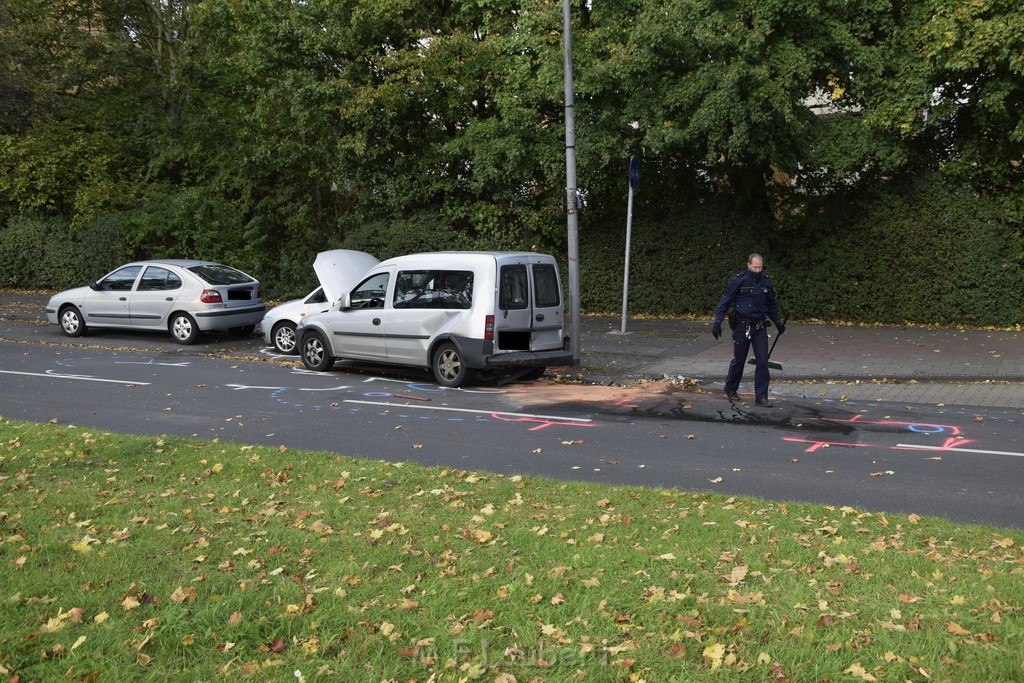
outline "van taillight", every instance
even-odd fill
[[[489,341],[494,339],[494,323],[495,319],[493,315],[487,315],[485,319],[484,339]]]
[[[218,290],[205,289],[200,296],[200,301],[204,303],[222,303],[222,298]]]

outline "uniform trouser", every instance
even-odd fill
[[[741,321],[732,332],[732,336],[734,347],[734,357],[730,364],[725,385],[726,392],[737,392],[751,345],[756,360],[754,378],[755,384],[755,400],[765,402],[768,398],[768,391],[770,376],[768,365],[768,344],[767,331],[764,324],[750,326],[750,338],[747,337],[747,326]]]

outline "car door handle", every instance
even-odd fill
[[[545,316],[542,314],[537,314],[536,318],[535,318],[537,322],[541,322],[544,320]]]
[[[122,301],[126,301],[127,299],[127,297],[119,297],[119,300]]]
[[[380,318],[375,318],[372,320],[372,324],[376,326],[380,325],[382,321],[381,320]]]
[[[172,297],[167,297],[165,300],[169,302],[173,302],[174,300],[174,298]]]

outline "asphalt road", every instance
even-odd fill
[[[239,443],[299,448],[351,456],[621,485],[637,485],[822,503],[897,514],[929,514],[960,521],[1024,528],[1024,511],[1018,491],[1024,470],[1024,450],[1016,443],[1020,428],[1020,411],[805,399],[787,401],[784,409],[766,410],[754,407],[752,401],[728,402],[720,394],[662,381],[627,387],[566,384],[547,378],[534,382],[445,391],[422,373],[344,364],[327,373],[309,373],[296,359],[273,356],[259,341],[208,337],[196,346],[182,347],[159,335],[104,331],[69,340],[55,328],[33,320],[0,319],[0,416],[148,435],[170,434]]]

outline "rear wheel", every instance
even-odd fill
[[[314,331],[309,331],[302,338],[300,355],[304,365],[311,370],[321,372],[330,370],[334,363],[334,359],[321,333]]]
[[[274,347],[279,353],[286,354],[292,354],[296,352],[297,341],[295,324],[289,321],[283,321],[274,326],[271,337]]]
[[[68,305],[60,310],[59,317],[60,326],[65,335],[71,337],[79,337],[84,335],[87,329],[79,309],[72,305]]]
[[[192,316],[186,313],[176,313],[172,317],[169,323],[169,330],[173,339],[179,343],[185,345],[189,345],[195,342],[198,337],[199,333],[198,325]]]
[[[434,355],[432,363],[432,371],[437,382],[442,386],[455,388],[463,386],[469,377],[469,370],[465,364],[458,347],[449,341],[440,345]]]

